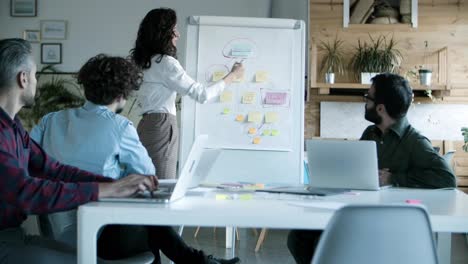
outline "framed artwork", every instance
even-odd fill
[[[41,23],[41,33],[42,39],[66,39],[67,24],[65,20],[42,20]]]
[[[41,45],[41,64],[58,64],[62,63],[62,44],[60,43],[44,43],[42,44]]]
[[[25,30],[23,33],[23,39],[24,39],[32,43],[36,43],[40,42],[40,31],[38,30]]]
[[[13,17],[33,17],[37,16],[37,0],[10,0],[10,15]]]

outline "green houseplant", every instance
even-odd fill
[[[402,56],[400,51],[396,47],[397,44],[392,37],[388,39],[382,35],[375,39],[370,35],[370,42],[363,42],[359,39],[351,64],[356,74],[356,78],[361,73],[361,83],[370,84],[370,79],[378,73],[389,72],[395,73],[401,64]]]
[[[48,81],[40,82],[41,75],[39,74],[37,78],[39,84],[37,87],[35,99],[35,104],[30,108],[23,108],[18,114],[26,128],[32,128],[45,114],[63,109],[81,106],[84,102],[84,98],[81,89],[76,83],[71,80],[64,79],[56,75],[53,74],[58,72],[53,66],[46,66],[39,72],[49,72],[53,75]]]
[[[345,70],[343,61],[344,53],[343,46],[344,42],[336,37],[332,42],[327,42],[321,41],[318,47],[320,52],[325,53],[321,63],[321,69],[322,73],[325,73],[325,83],[334,83],[335,78],[335,74],[343,74]]]

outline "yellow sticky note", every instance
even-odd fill
[[[223,103],[228,103],[232,101],[233,97],[233,92],[231,91],[223,91],[220,96],[220,102]]]
[[[260,123],[262,120],[262,114],[259,112],[249,112],[248,117],[248,122]]]
[[[253,140],[253,144],[260,144],[261,140],[261,138],[259,137],[255,137]]]
[[[242,97],[242,103],[245,104],[254,104],[255,102],[256,97],[256,93],[254,92],[245,92]]]
[[[224,194],[216,194],[216,200],[229,200],[233,199],[228,195]]]
[[[214,73],[213,71],[212,77],[212,81],[215,82],[216,82],[222,79],[227,74],[223,71],[215,71]]]
[[[226,115],[230,113],[232,111],[228,108],[224,108],[222,113]]]
[[[253,195],[251,194],[242,194],[240,195],[239,196],[239,200],[249,200],[253,199]]]
[[[251,134],[256,134],[257,133],[257,129],[255,128],[249,128],[248,133]]]
[[[272,130],[271,133],[272,136],[278,136],[280,132],[278,131],[280,130]]]
[[[279,121],[279,116],[277,112],[266,112],[265,115],[265,123],[275,123]]]
[[[244,120],[244,116],[240,114],[236,116],[235,120],[239,122],[243,122]]]
[[[264,136],[270,136],[271,135],[271,131],[269,130],[264,130],[262,134]]]
[[[257,73],[256,71],[255,80],[257,82],[266,82],[268,79],[268,72],[264,71],[258,71]]]

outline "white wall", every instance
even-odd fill
[[[156,4],[156,7],[168,7],[177,11],[178,19],[178,28],[181,33],[181,37],[178,42],[178,57],[182,65],[185,65],[185,58],[187,21],[189,16],[200,16],[204,15],[211,16],[228,16],[251,17],[270,17],[271,13],[271,0],[155,0]]]
[[[186,16],[195,15],[240,16],[263,17],[270,17],[271,0],[165,0],[161,1],[155,0],[38,0],[38,17],[11,17],[9,12],[10,8],[10,0],[0,0],[0,38],[22,37],[23,31],[27,29],[38,30],[40,26],[40,20],[64,20],[68,22],[66,40],[44,40],[40,43],[62,43],[63,54],[62,59],[63,63],[58,67],[61,71],[76,72],[87,59],[99,53],[105,53],[114,55],[127,56],[134,43],[140,21],[149,10],[159,7],[170,7],[177,11],[179,18],[179,29],[182,35],[178,45],[180,62],[184,65],[185,59],[185,30]],[[40,62],[40,44],[33,44],[33,50],[37,62]]]
[[[432,140],[463,140],[460,128],[467,126],[466,118],[468,115],[468,105],[458,104],[413,104],[408,111],[408,119],[411,124],[425,136]],[[320,111],[320,136],[327,138],[360,138],[363,132],[367,126],[372,124],[364,119],[364,113],[365,103],[321,102]]]
[[[306,23],[306,41],[307,39],[306,48],[306,59],[305,72],[307,77],[309,70],[309,47],[308,49],[309,43],[309,11],[309,0],[271,0],[271,18],[284,18],[302,20]]]

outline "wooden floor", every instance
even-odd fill
[[[295,263],[286,246],[286,242],[288,230],[269,230],[264,243],[258,253],[254,251],[257,238],[251,229],[239,229],[240,240],[237,241],[236,254],[242,260],[242,264],[270,264],[274,263],[283,264],[293,264]],[[212,228],[201,228],[197,238],[193,237],[196,228],[185,227],[183,236],[186,242],[196,248],[202,249],[208,254],[212,254],[218,257],[230,256],[230,249],[225,249],[225,228],[217,228],[215,232]],[[468,247],[466,237],[462,235],[454,235],[452,242],[452,259],[451,264],[468,264]],[[163,264],[169,263],[168,259],[164,259]]]

